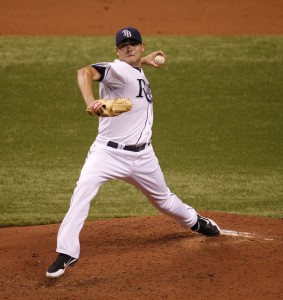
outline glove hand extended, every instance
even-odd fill
[[[86,110],[90,115],[95,116],[95,115],[101,117],[114,117],[126,112],[131,111],[132,107],[131,101],[127,98],[115,98],[117,99],[113,100],[102,99],[94,101]]]

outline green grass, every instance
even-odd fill
[[[145,38],[146,53],[162,48],[168,56],[168,62],[160,69],[144,67],[154,95],[155,119],[153,134],[153,144],[169,186],[179,197],[199,210],[219,211],[262,216],[283,217],[282,159],[283,97],[283,36],[241,37],[149,37]],[[97,119],[90,118],[84,111],[84,104],[76,82],[76,70],[91,63],[116,59],[112,37],[0,37],[0,43],[1,94],[0,109],[0,226],[39,224],[60,222],[67,211],[72,192],[89,148],[97,133]],[[139,191],[124,182],[112,181],[104,185],[91,205],[89,219],[95,219],[158,214]]]

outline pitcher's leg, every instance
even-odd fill
[[[172,194],[170,190],[167,186],[163,174],[161,170],[157,159],[153,151],[147,151],[142,160],[142,162],[136,169],[131,178],[127,178],[126,180],[141,190],[152,204],[154,206],[160,211],[164,214],[174,218],[178,224],[182,225],[183,227],[190,228],[196,224],[197,220],[197,214],[195,209],[181,201],[173,192]]]
[[[132,184],[142,191],[144,194],[154,207],[164,214],[174,218],[177,223],[186,228],[190,228],[196,224],[197,220],[197,214],[195,209],[181,201],[175,194],[171,193],[168,187],[163,183],[165,182],[158,181],[158,185],[157,183],[154,189],[153,185],[153,181],[149,187],[147,179],[146,181],[141,180],[137,181],[129,178],[128,182]],[[160,173],[155,171],[156,178],[161,178]]]
[[[90,203],[97,193],[100,185],[100,183],[94,183],[91,181],[80,179],[77,184],[72,197],[70,207],[61,224],[57,237],[57,245],[56,252],[66,254],[74,258],[78,258],[80,253],[80,248],[79,235],[89,211]]]
[[[81,171],[80,177],[74,190],[69,209],[62,222],[57,237],[57,246],[56,251],[60,253],[67,254],[74,258],[78,258],[80,253],[80,248],[79,235],[81,230],[88,215],[91,201],[94,198],[103,182],[109,179],[104,170],[111,169],[105,165],[105,159],[103,159],[103,150],[95,148],[90,150],[90,152]]]
[[[137,167],[131,177],[131,178],[126,179],[131,183],[141,190],[153,205],[161,212],[175,219],[177,223],[186,228],[190,228],[194,231],[198,232],[207,236],[215,236],[220,234],[220,230],[218,226],[214,221],[199,215],[195,210],[195,209],[181,201],[173,192],[172,194],[167,186],[162,172],[159,165],[158,160],[155,155],[153,149],[149,149],[144,154]]]

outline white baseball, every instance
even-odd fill
[[[164,56],[158,55],[157,55],[154,60],[155,63],[160,65],[164,63],[165,61],[165,60]]]

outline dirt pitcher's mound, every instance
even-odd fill
[[[205,237],[180,227],[171,219],[163,216],[134,218],[87,222],[81,234],[81,256],[78,263],[73,268],[69,267],[60,279],[46,279],[45,270],[57,255],[54,253],[58,225],[52,225],[16,228],[2,228],[0,240],[1,246],[0,253],[1,273],[0,277],[1,299],[102,299],[240,299],[278,299],[282,298],[283,258],[282,254],[283,242],[282,220],[276,219],[251,217],[217,213],[204,213],[219,223],[222,228],[248,232],[254,237],[233,237],[229,236]]]

